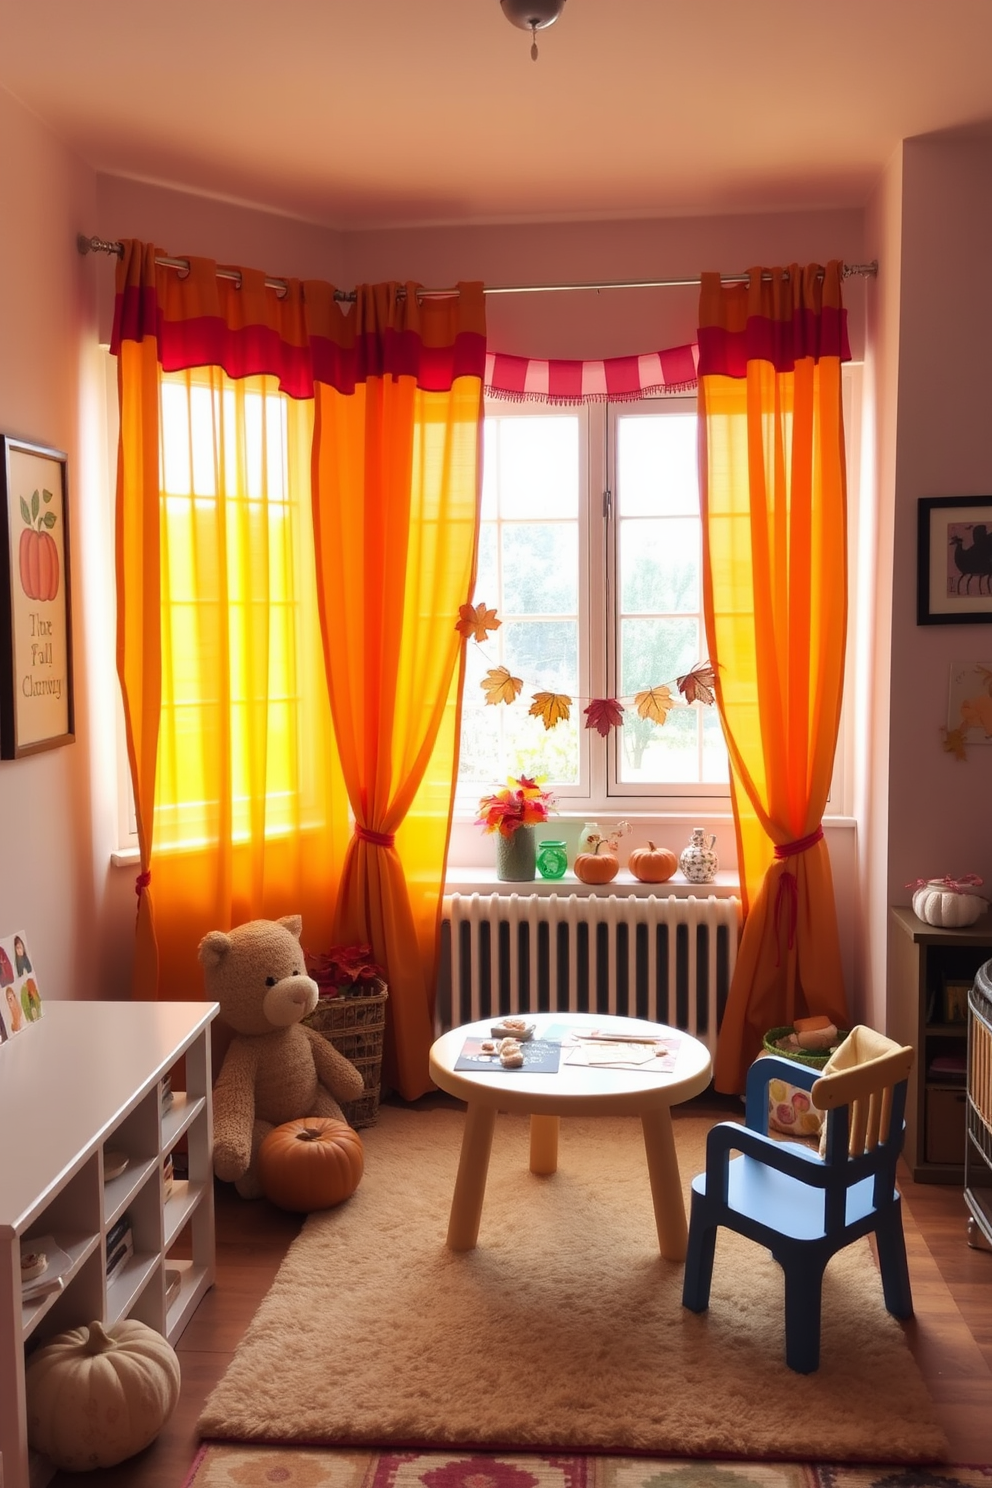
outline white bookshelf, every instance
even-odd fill
[[[32,1349],[59,1332],[98,1319],[108,1326],[125,1317],[137,1318],[176,1342],[215,1275],[212,1152],[210,1025],[218,1010],[215,1003],[45,1001],[43,1017],[0,1046],[0,1439],[4,1488],[31,1488],[51,1475],[27,1448],[24,1367]],[[51,1235],[71,1259],[62,1290],[25,1305],[21,1298],[20,1247],[22,1239]],[[125,1211],[131,1219],[135,1252],[109,1285],[106,1276],[106,1235]],[[165,1197],[163,1160],[180,1145],[188,1151],[188,1175]],[[129,1164],[120,1176],[104,1181],[104,1150],[126,1153]],[[183,1272],[178,1292],[166,1302],[166,1260]],[[163,1111],[163,1084],[171,1073],[173,1103]],[[180,1235],[184,1235],[181,1262],[169,1258]]]

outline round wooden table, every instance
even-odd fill
[[[558,1070],[551,1073],[477,1065],[467,1069],[455,1069],[468,1040],[490,1038],[492,1018],[458,1027],[439,1037],[430,1051],[430,1074],[437,1087],[467,1103],[466,1118],[447,1234],[447,1245],[454,1251],[472,1250],[477,1243],[497,1111],[525,1113],[530,1116],[530,1171],[542,1175],[556,1172],[560,1117],[571,1115],[635,1115],[640,1117],[661,1254],[670,1260],[685,1260],[687,1227],[671,1119],[671,1106],[702,1092],[710,1081],[711,1058],[704,1044],[684,1032],[644,1020],[604,1015],[552,1013],[525,1015],[535,1026],[535,1042],[552,1030],[557,1036],[569,1029],[579,1036],[579,1047],[590,1047],[581,1037],[594,1031],[613,1037],[656,1041],[670,1053],[633,1069],[568,1063],[569,1044],[562,1046]]]

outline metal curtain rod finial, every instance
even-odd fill
[[[80,254],[85,255],[91,252],[104,252],[119,257],[123,257],[124,249],[122,243],[103,240],[96,236],[89,237],[80,232],[77,236],[77,247]]]

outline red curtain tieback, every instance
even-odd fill
[[[388,848],[394,847],[395,842],[395,833],[380,833],[356,823],[355,829],[355,835],[359,840],[367,842],[373,845]]]
[[[789,926],[787,944],[789,950],[793,950],[798,917],[798,887],[795,875],[787,871],[780,876],[775,905],[775,922],[778,931],[783,906],[787,912]],[[774,847],[774,858],[781,860],[800,855],[816,844],[824,835],[821,823],[814,831],[802,838]],[[775,964],[780,965],[780,951]]]
[[[783,844],[774,846],[774,855],[776,859],[784,859],[802,854],[823,838],[824,834],[822,824],[805,837]]]
[[[136,896],[140,899],[143,892],[150,884],[151,880],[151,869],[142,872],[136,876],[135,883],[135,890]]]

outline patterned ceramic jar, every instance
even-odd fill
[[[703,828],[693,828],[690,844],[680,854],[679,865],[683,875],[688,882],[697,883],[711,882],[715,879],[718,868],[718,859],[714,847],[716,839],[715,834],[710,834],[708,838]]]

